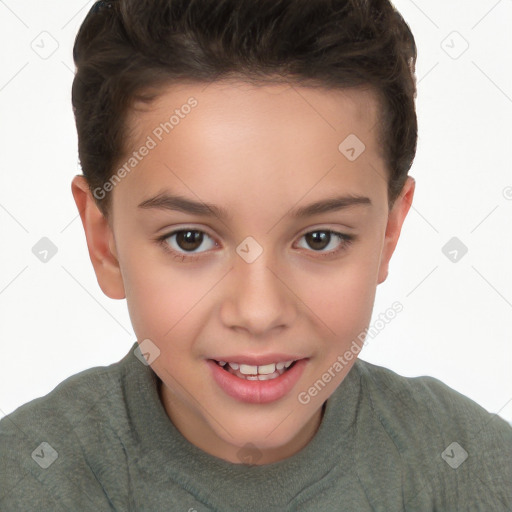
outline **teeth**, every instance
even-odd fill
[[[239,366],[240,373],[247,375],[270,375],[274,373],[276,369],[281,370],[285,367],[289,367],[293,361],[288,362],[290,363],[272,363],[265,365],[255,366],[242,364]],[[229,363],[232,368],[236,370],[238,367],[234,368],[233,363]]]
[[[286,367],[288,369],[295,360],[289,360],[291,361],[272,363],[258,366],[254,365],[241,364],[234,362],[217,361],[220,366],[224,366],[228,365],[233,371],[238,371],[245,376],[254,376],[255,378],[250,377],[249,380],[257,380],[259,376],[273,378],[272,375],[277,372],[281,375]],[[267,379],[259,379],[262,380],[269,380]]]
[[[239,369],[242,374],[247,375],[257,375],[258,373],[258,366],[253,366],[249,365],[241,364]]]
[[[276,368],[276,364],[272,363],[270,364],[256,367],[258,368],[258,374],[261,375],[269,375],[275,372]]]

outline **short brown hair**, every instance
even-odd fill
[[[112,0],[95,4],[80,27],[73,47],[73,57],[77,69],[72,88],[72,102],[77,127],[79,156],[82,169],[91,191],[101,187],[111,178],[127,149],[129,137],[128,116],[136,101],[148,104],[168,87],[180,82],[206,83],[228,78],[255,83],[285,83],[339,89],[370,86],[377,94],[381,114],[377,138],[383,150],[388,170],[388,200],[391,208],[402,189],[416,153],[417,135],[415,66],[417,54],[414,38],[408,26],[389,0]],[[95,201],[106,217],[110,208],[110,194]]]

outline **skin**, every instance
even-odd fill
[[[341,383],[356,360],[356,356],[307,405],[298,402],[298,395],[312,386],[370,323],[377,285],[387,278],[388,266],[413,199],[415,183],[410,176],[390,212],[388,202],[385,164],[376,141],[377,101],[370,90],[331,91],[288,85],[252,85],[228,80],[208,85],[171,86],[145,111],[134,112],[129,124],[133,127],[132,150],[140,147],[155,128],[193,95],[199,103],[112,191],[112,209],[108,219],[101,214],[82,176],[74,177],[71,188],[83,223],[90,256],[101,289],[109,298],[126,300],[138,343],[149,338],[161,351],[151,366],[163,383],[159,396],[170,419],[186,439],[210,455],[240,464],[239,449],[251,442],[259,452],[258,465],[276,462],[294,455],[310,442],[322,421],[322,406]],[[212,379],[205,360],[235,354],[261,354],[280,352],[310,358],[304,372],[294,389],[282,399],[266,404],[245,404],[225,394]],[[138,208],[138,204],[164,190],[228,209],[231,219]],[[351,193],[371,198],[371,206],[355,206],[302,219],[287,218],[288,210],[330,197]],[[193,262],[174,258],[154,237],[187,228],[203,231],[204,239],[190,246],[178,245],[178,237],[167,238],[170,247],[183,254],[202,255]],[[355,134],[367,147],[352,163],[337,148],[349,134]],[[264,251],[253,263],[247,263],[235,250],[247,236],[253,237]],[[328,229],[357,237],[349,246],[334,236],[322,244],[303,235]],[[342,248],[340,252],[329,257],[320,256]]]

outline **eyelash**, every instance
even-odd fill
[[[171,248],[167,242],[170,237],[179,233],[191,231],[197,233],[202,233],[213,239],[209,234],[199,229],[187,228],[182,228],[156,238],[155,241],[163,247],[164,251],[174,256],[174,259],[181,259],[182,263],[184,260],[191,261],[195,261],[202,257],[203,253],[194,254],[196,253],[181,253]],[[318,251],[311,251],[319,253],[318,258],[333,257],[342,252],[346,251],[349,247],[357,238],[355,235],[350,235],[327,229],[317,229],[302,234],[300,238],[313,233],[328,233],[337,237],[342,241],[340,248],[325,253],[321,253]]]

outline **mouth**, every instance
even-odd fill
[[[212,360],[220,367],[227,372],[241,379],[254,381],[255,380],[263,381],[276,379],[291,369],[296,364],[297,360],[280,361],[280,362],[263,365],[251,365],[232,362],[220,361]]]
[[[213,380],[224,393],[240,402],[256,404],[263,404],[273,402],[289,395],[298,383],[310,359],[304,358],[267,363],[262,365],[247,364],[247,360],[243,363],[210,359],[205,361],[210,369]]]

